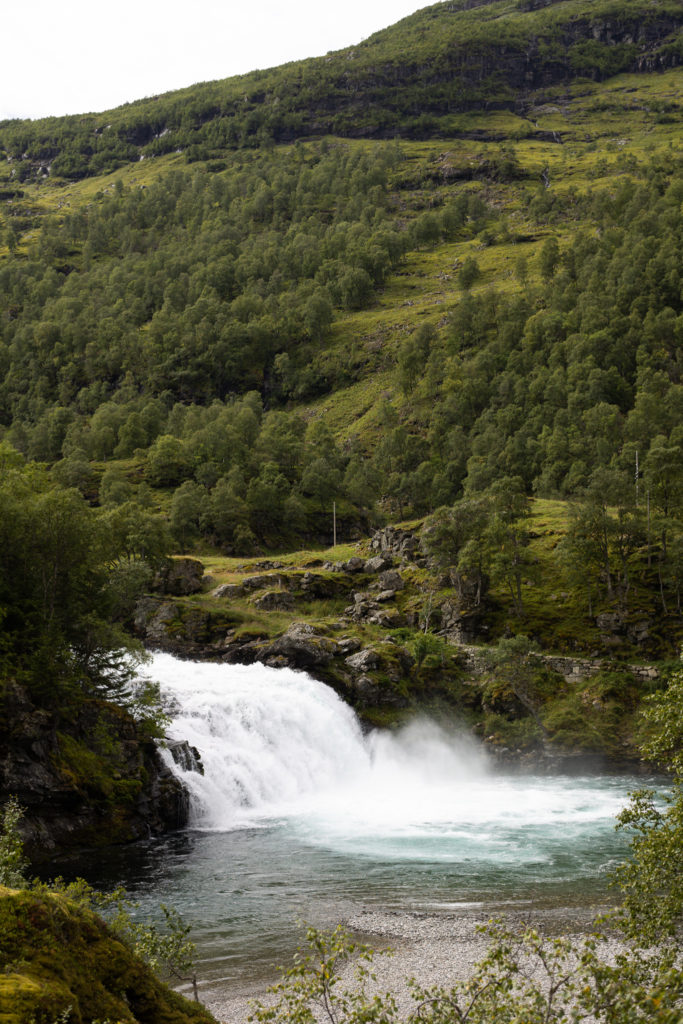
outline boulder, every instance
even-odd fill
[[[158,571],[154,580],[154,589],[164,594],[176,596],[183,596],[200,592],[202,590],[204,570],[203,565],[195,559],[189,558],[178,558],[168,560]]]
[[[365,560],[358,556],[353,556],[347,562],[342,563],[341,567],[345,572],[352,573],[358,573],[363,571],[365,566]]]
[[[380,658],[378,652],[371,648],[364,648],[356,653],[346,657],[345,662],[347,666],[357,672],[366,673],[377,668],[380,662]]]
[[[325,636],[317,632],[312,625],[302,622],[293,622],[286,632],[261,649],[257,660],[270,664],[269,658],[278,657],[284,659],[281,663],[297,668],[328,665],[337,651],[337,644]]]
[[[381,695],[378,691],[378,685],[368,676],[364,674],[357,676],[353,676],[349,681],[350,685],[355,697],[354,704],[359,707],[370,706],[377,703],[381,703]]]
[[[388,555],[375,555],[364,563],[364,572],[374,574],[380,573],[393,567],[393,559]]]
[[[354,653],[360,649],[361,643],[357,637],[344,637],[337,641],[337,647],[339,654],[345,657]]]
[[[398,611],[379,610],[368,615],[366,621],[371,624],[379,626],[386,629],[394,629],[406,625],[405,617]]]
[[[392,570],[387,570],[379,574],[379,583],[381,590],[385,591],[389,590],[396,591],[404,590],[405,584],[399,572]]]
[[[219,586],[211,593],[213,597],[221,599],[237,599],[244,596],[244,589],[241,585],[225,583]]]
[[[279,591],[268,591],[253,602],[254,606],[262,610],[273,611],[289,611],[294,609],[295,605],[295,598],[287,592]]]
[[[173,740],[166,738],[165,745],[172,757],[174,762],[187,772],[191,771],[203,775],[204,773],[204,767],[201,759],[201,755],[197,748],[189,744],[188,740]]]
[[[163,601],[152,598],[142,598],[136,605],[134,622],[137,633],[144,637],[145,642],[149,647],[159,646],[163,647],[168,641],[170,624],[177,618],[178,612],[175,604],[170,601]]]
[[[355,621],[361,621],[365,619],[372,613],[378,610],[379,606],[376,601],[372,600],[369,594],[362,592],[356,592],[352,595],[354,604],[349,606],[345,609],[345,614]]]
[[[243,578],[241,582],[242,588],[247,591],[262,589],[270,589],[276,586],[287,590],[289,583],[289,578],[285,575],[277,573],[268,573],[259,575]]]

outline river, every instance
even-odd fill
[[[274,966],[288,959],[301,936],[301,920],[328,928],[364,907],[491,913],[529,908],[585,906],[606,900],[608,874],[625,852],[625,839],[614,830],[614,817],[641,780],[607,775],[548,776],[500,772],[479,745],[455,725],[418,719],[402,730],[364,735],[354,714],[331,689],[303,673],[262,667],[183,662],[159,653],[147,670],[173,707],[169,736],[188,741],[200,751],[205,774],[184,770],[163,754],[191,790],[191,827],[183,833],[112,853],[106,862],[84,868],[90,880],[102,886],[123,883],[138,904],[140,917],[156,917],[160,902],[175,906],[192,926],[199,953],[199,976],[211,992],[272,977]]]

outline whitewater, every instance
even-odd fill
[[[303,673],[266,667],[195,663],[156,653],[144,673],[158,682],[170,712],[169,740],[189,743],[200,755],[203,774],[175,762],[169,747],[160,753],[190,792],[190,824],[184,831],[117,852],[80,872],[98,886],[124,884],[145,919],[156,916],[161,902],[175,906],[190,925],[199,951],[199,976],[213,997],[275,976],[273,965],[285,962],[301,940],[303,920],[327,929],[344,920],[370,930],[369,921],[408,913],[411,930],[426,915],[477,915],[480,920],[497,913],[574,912],[606,902],[608,874],[625,853],[625,838],[614,831],[615,817],[640,780],[603,775],[574,776],[504,773],[457,723],[417,719],[397,730],[364,732],[353,711],[328,687]]]
[[[480,745],[455,726],[419,718],[400,730],[363,733],[354,712],[327,686],[301,672],[257,666],[228,666],[181,662],[167,655],[155,655],[152,672],[175,709],[168,736],[189,742],[201,755],[204,775],[175,764],[168,751],[165,758],[191,792],[191,826],[197,830],[222,832],[279,825],[306,842],[342,852],[383,858],[438,859],[518,864],[551,860],[558,841],[588,836],[613,819],[625,800],[622,784],[596,786],[596,777],[542,776],[499,773]]]

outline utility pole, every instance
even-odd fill
[[[635,457],[635,490],[636,498],[635,500],[636,508],[638,507],[639,495],[639,454],[636,448]]]

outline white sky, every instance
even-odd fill
[[[5,41],[0,56],[0,120],[12,117],[30,118],[105,110],[125,102],[207,81],[323,54],[355,43],[428,4],[428,0],[281,0],[138,0],[32,0],[3,4],[2,33]]]

